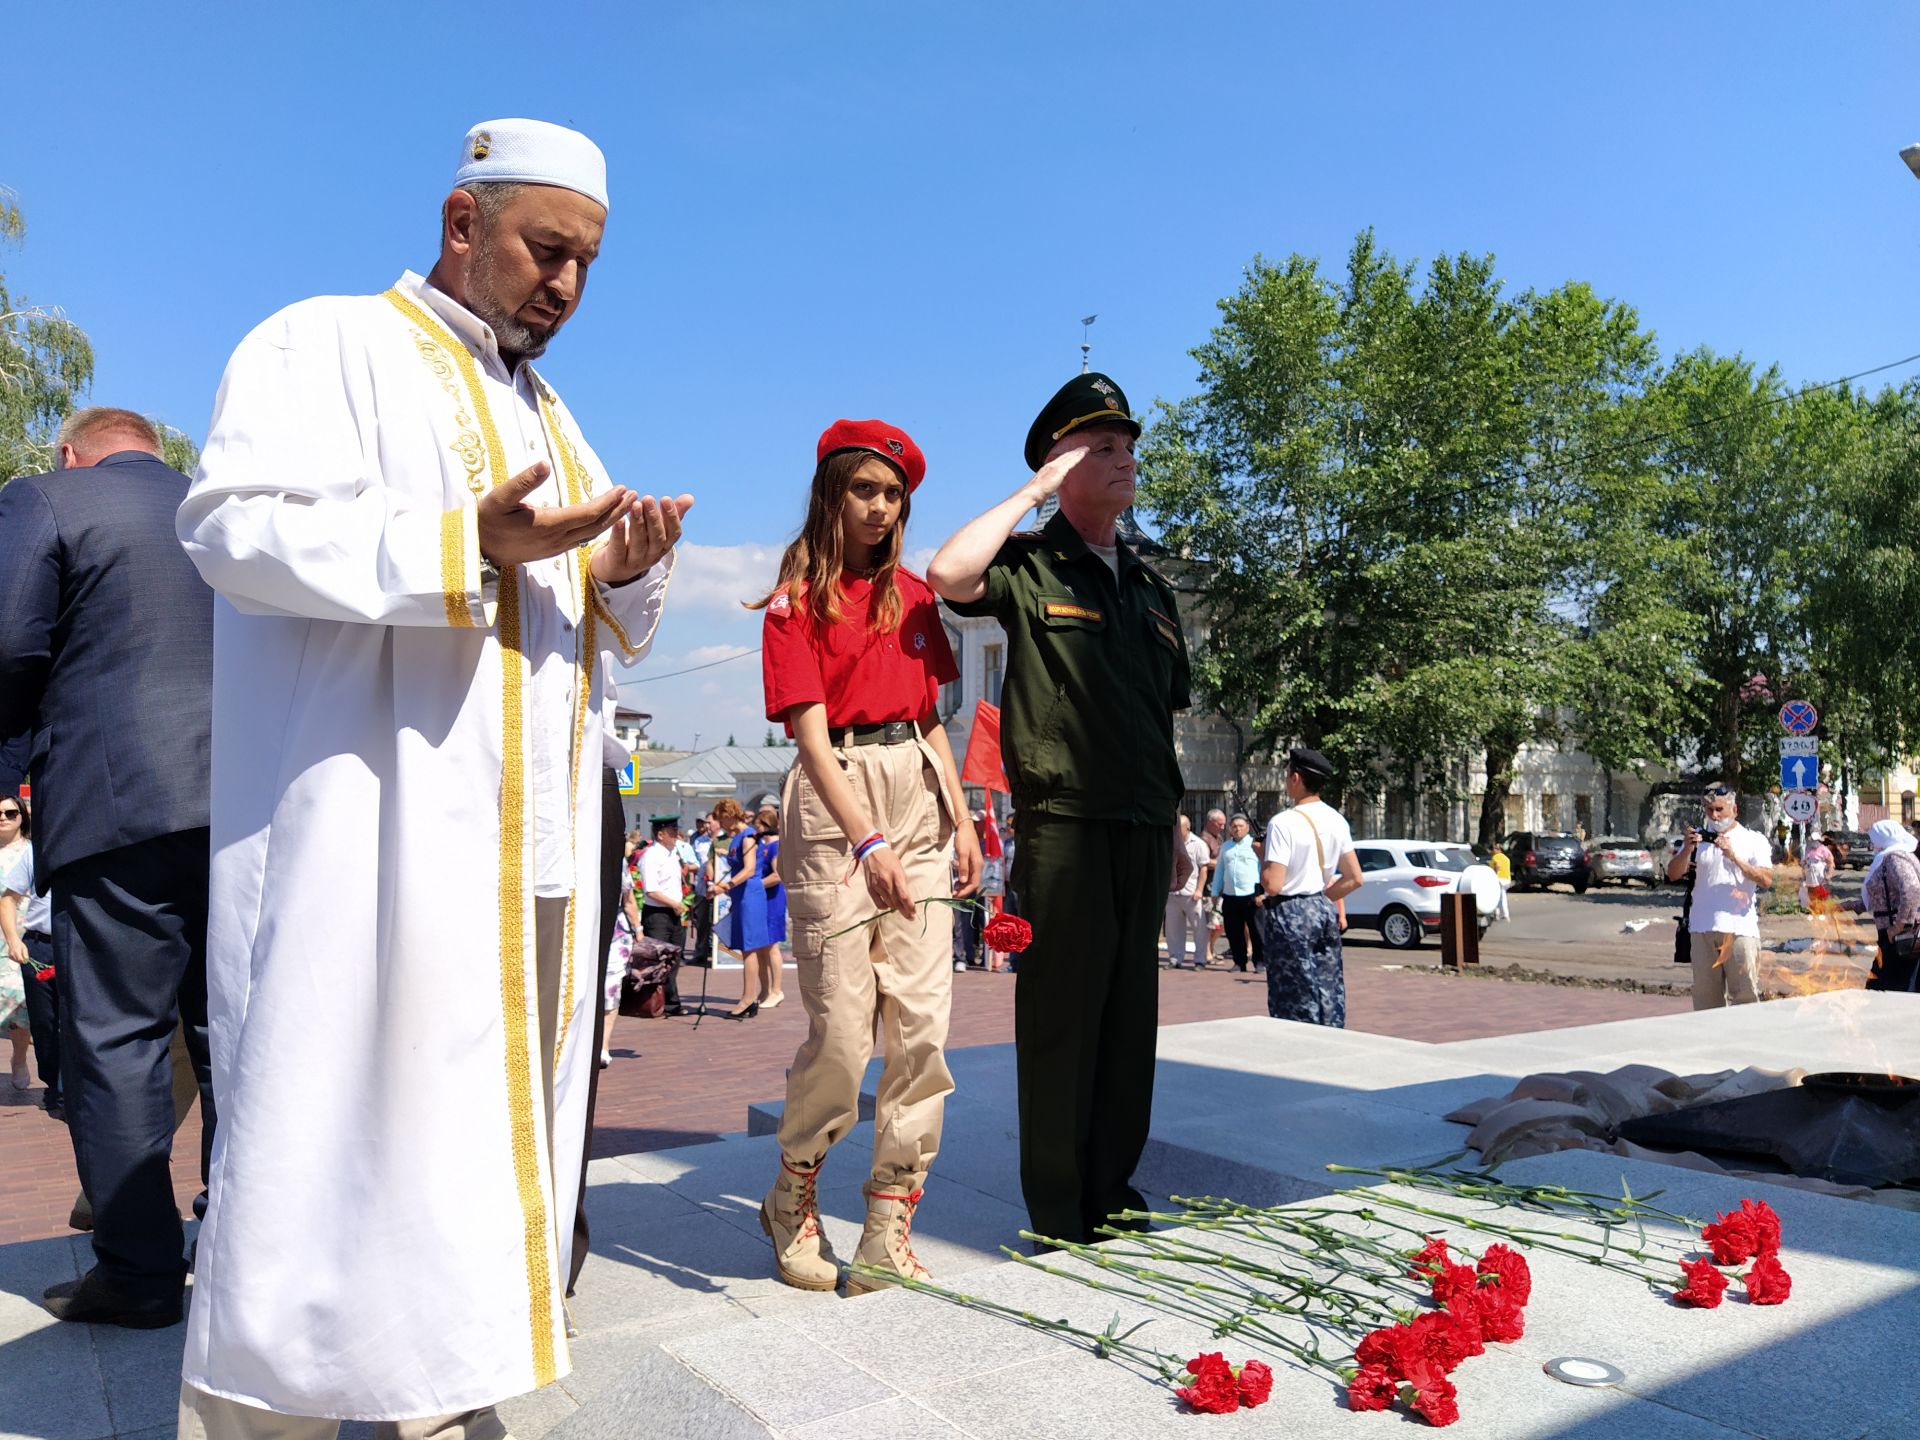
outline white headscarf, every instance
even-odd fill
[[[1871,881],[1888,854],[1900,851],[1913,852],[1920,849],[1920,840],[1896,821],[1890,818],[1876,821],[1869,831],[1869,839],[1875,856],[1862,884]]]

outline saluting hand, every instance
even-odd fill
[[[1080,442],[1049,458],[1033,478],[1027,489],[1037,505],[1057,492],[1067,476],[1090,451],[1090,445]]]
[[[539,507],[528,504],[526,498],[544,482],[551,470],[546,462],[538,462],[483,494],[478,500],[476,521],[480,553],[502,568],[556,556],[587,542],[619,521],[638,501],[633,492],[620,486],[575,506]]]
[[[593,552],[591,568],[596,578],[607,584],[620,584],[635,578],[649,570],[670,551],[681,535],[683,517],[694,505],[694,497],[684,493],[676,499],[644,496],[625,518],[616,523],[604,541]]]

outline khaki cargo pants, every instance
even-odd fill
[[[939,1148],[945,1097],[954,1086],[944,1058],[952,993],[952,906],[921,904],[910,922],[894,912],[869,927],[827,939],[877,913],[862,874],[851,875],[851,844],[796,762],[783,785],[783,836],[777,865],[787,892],[789,929],[809,1031],[789,1073],[779,1140],[783,1154],[801,1164],[813,1165],[858,1122],[861,1081],[879,1030],[884,1062],[875,1103],[872,1177],[878,1186],[919,1189]],[[834,750],[835,758],[904,870],[913,899],[951,896],[950,842],[953,826],[943,806],[938,764],[924,739],[890,744],[848,745]]]

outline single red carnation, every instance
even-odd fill
[[[1496,1277],[1503,1292],[1515,1305],[1524,1306],[1530,1300],[1531,1288],[1530,1268],[1522,1255],[1504,1244],[1494,1244],[1484,1253],[1477,1265],[1478,1272],[1483,1275]]]
[[[1781,1241],[1781,1222],[1776,1212],[1765,1202],[1746,1198],[1741,1201],[1741,1213],[1749,1218],[1757,1239],[1757,1254],[1764,1255],[1777,1251]]]
[[[982,936],[984,943],[988,949],[1004,953],[1019,953],[1027,948],[1033,937],[1031,925],[1021,917],[1003,913],[992,918],[983,929]]]
[[[1758,1305],[1771,1305],[1783,1303],[1791,1294],[1791,1278],[1781,1266],[1776,1253],[1766,1253],[1756,1259],[1746,1274],[1745,1285],[1749,1302]]]
[[[1240,1404],[1238,1391],[1230,1370],[1221,1376],[1211,1373],[1196,1378],[1191,1385],[1176,1388],[1177,1395],[1195,1410],[1204,1413],[1224,1414],[1236,1411]]]
[[[1449,1426],[1458,1419],[1457,1394],[1454,1384],[1442,1375],[1429,1372],[1416,1377],[1410,1377],[1408,1386],[1402,1390],[1400,1397],[1414,1410],[1435,1427]]]
[[[1525,1330],[1524,1310],[1497,1286],[1489,1286],[1477,1292],[1474,1299],[1481,1335],[1488,1343],[1513,1343],[1522,1338]]]
[[[1402,1323],[1392,1326],[1375,1330],[1364,1337],[1356,1348],[1355,1358],[1362,1367],[1378,1366],[1387,1370],[1397,1378],[1404,1374],[1405,1358],[1418,1350],[1412,1343],[1410,1328]]]
[[[1452,1261],[1446,1242],[1442,1238],[1429,1236],[1423,1248],[1408,1254],[1411,1267],[1408,1272],[1409,1278],[1418,1279],[1426,1278]]]
[[[1444,1307],[1449,1305],[1456,1296],[1463,1295],[1471,1296],[1478,1288],[1479,1282],[1476,1271],[1465,1265],[1447,1262],[1433,1274],[1431,1285],[1433,1297],[1437,1303]]]
[[[1253,1408],[1265,1403],[1270,1397],[1273,1383],[1273,1375],[1270,1367],[1263,1362],[1249,1359],[1239,1369],[1236,1377],[1240,1401],[1243,1406]]]
[[[1377,1411],[1389,1408],[1397,1396],[1397,1384],[1395,1378],[1383,1364],[1369,1364],[1362,1367],[1349,1381],[1348,1392],[1349,1409],[1356,1411]]]
[[[33,972],[33,977],[36,981],[49,982],[55,978],[56,970],[53,965],[45,965]]]
[[[1719,1305],[1728,1284],[1726,1277],[1707,1259],[1697,1259],[1681,1265],[1687,1284],[1675,1292],[1675,1298],[1683,1303],[1703,1308],[1714,1308]]]
[[[1186,1362],[1186,1372],[1196,1378],[1212,1374],[1224,1373],[1231,1376],[1232,1368],[1221,1352],[1205,1352]]]
[[[1464,1359],[1485,1352],[1478,1321],[1465,1321],[1457,1314],[1447,1311],[1429,1311],[1417,1317],[1410,1327],[1410,1333],[1418,1354],[1447,1374],[1456,1368]]]
[[[1754,1214],[1743,1207],[1739,1210],[1722,1213],[1715,1222],[1704,1225],[1701,1237],[1710,1247],[1714,1262],[1720,1265],[1739,1265],[1761,1252],[1761,1233]]]
[[[1176,1394],[1194,1409],[1206,1413],[1231,1413],[1240,1407],[1240,1396],[1232,1368],[1220,1352],[1212,1352],[1198,1356],[1187,1362],[1186,1368],[1192,1379],[1191,1384],[1177,1388]]]

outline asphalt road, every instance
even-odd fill
[[[1518,965],[1530,969],[1595,978],[1628,978],[1665,983],[1682,983],[1687,971],[1672,962],[1681,895],[1677,885],[1650,889],[1637,884],[1593,887],[1580,896],[1564,886],[1509,894],[1511,921],[1492,925],[1481,945],[1484,966]],[[1356,928],[1347,933],[1345,948],[1348,959],[1359,963],[1429,965],[1439,963],[1439,944],[1432,937],[1414,950],[1392,950],[1375,931]],[[1835,938],[1834,924],[1796,914],[1762,916],[1762,944],[1800,937]],[[1829,885],[1837,899],[1853,898],[1859,894],[1863,871],[1842,871]],[[1781,868],[1775,883],[1790,890],[1798,884],[1798,871]],[[1849,924],[1842,938],[1871,940],[1871,932]]]

